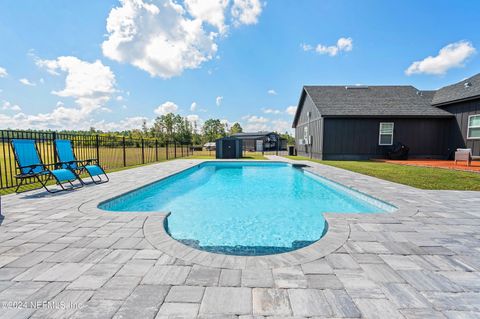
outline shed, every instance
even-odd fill
[[[233,137],[225,137],[216,140],[216,159],[234,159],[242,157],[242,142],[240,139]]]
[[[264,131],[258,132],[245,132],[232,134],[231,136],[242,140],[245,150],[248,151],[258,152],[269,151],[286,150],[287,146],[287,142],[286,139],[281,139],[280,135],[274,132]]]

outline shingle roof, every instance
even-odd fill
[[[231,136],[234,137],[242,139],[251,139],[260,138],[273,133],[274,132],[266,131],[260,131],[258,132],[244,132],[232,134]]]
[[[447,104],[455,101],[473,98],[474,97],[480,97],[480,73],[478,74],[454,84],[442,88],[436,91],[431,104],[436,105]]]
[[[412,86],[305,86],[304,90],[311,98],[319,110],[322,116],[327,116],[370,117],[377,116],[381,117],[386,116],[415,117],[451,117],[452,114],[441,109],[431,106],[434,91],[420,91]]]

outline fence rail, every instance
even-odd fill
[[[0,190],[5,190],[17,186],[19,181],[14,177],[19,173],[10,142],[13,139],[31,139],[35,140],[42,160],[45,164],[53,164],[57,162],[54,139],[67,139],[71,140],[73,145],[75,154],[78,160],[82,160],[98,158],[101,165],[107,170],[117,169],[125,167],[157,162],[192,155],[191,148],[187,145],[174,142],[164,143],[156,139],[144,138],[137,139],[121,136],[104,136],[95,134],[87,135],[53,132],[44,132],[0,130]],[[32,178],[27,184],[32,184],[35,182]]]

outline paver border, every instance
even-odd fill
[[[328,229],[322,238],[308,246],[293,251],[271,255],[255,256],[242,256],[222,254],[203,251],[186,245],[171,237],[166,230],[165,224],[170,213],[166,212],[124,212],[120,214],[134,214],[148,217],[143,226],[145,238],[157,249],[167,254],[185,261],[205,266],[232,269],[242,269],[275,268],[303,264],[324,257],[342,247],[350,236],[350,223],[363,219],[369,219],[384,218],[385,214],[397,216],[412,216],[417,212],[417,208],[401,203],[393,203],[389,200],[387,202],[393,204],[398,209],[393,212],[374,214],[345,214],[323,213]],[[209,159],[190,162],[160,178],[152,177],[153,181],[124,188],[120,192],[103,194],[96,198],[83,203],[78,208],[80,213],[88,215],[118,216],[119,212],[111,212],[97,208],[101,203],[124,195],[143,187],[148,186],[161,180],[189,169],[202,163],[213,161]],[[336,181],[318,174],[308,162],[306,167],[301,169],[314,174],[352,190],[382,201],[377,194],[373,195],[361,190],[344,185]],[[287,159],[275,158],[275,162],[298,163],[298,161],[291,161]]]

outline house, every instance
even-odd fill
[[[274,132],[262,131],[258,132],[243,133],[237,133],[230,135],[243,141],[243,149],[247,151],[253,151],[260,152],[267,151],[286,150],[287,145],[287,141],[281,138],[280,135]]]
[[[435,94],[432,101],[432,105],[453,114],[454,118],[450,135],[450,144],[455,148],[459,147],[472,149],[472,153],[475,157],[480,155],[480,74],[451,85],[441,88]]]
[[[480,154],[480,73],[470,78],[435,91],[421,91],[412,86],[303,86],[300,98],[292,126],[295,130],[296,147],[298,155],[307,156],[319,159],[344,160],[358,160],[374,158],[383,158],[395,143],[402,143],[410,149],[410,157],[425,158],[448,158],[456,148],[471,147],[474,155]]]

